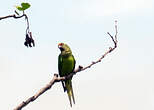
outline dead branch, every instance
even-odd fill
[[[27,46],[27,47],[32,47],[33,46],[34,47],[35,45],[34,39],[32,38],[32,32],[30,32],[30,28],[29,28],[29,20],[28,20],[28,16],[23,12],[23,14],[21,15],[18,14],[17,12],[15,11],[16,14],[8,15],[8,16],[0,17],[0,20],[7,19],[7,18],[14,18],[14,19],[18,19],[23,17],[25,17],[26,23],[27,23],[27,28],[26,28],[26,38],[25,38],[25,42],[24,43],[25,46]],[[17,15],[16,15],[17,14]]]
[[[74,70],[75,71],[67,76],[63,77],[59,77],[58,74],[54,74],[54,76],[50,82],[44,87],[38,91],[35,95],[29,98],[25,101],[24,101],[15,108],[14,110],[20,110],[31,102],[33,102],[35,100],[42,94],[51,88],[54,84],[54,83],[69,79],[69,78],[73,77],[76,73],[83,71],[100,62],[101,62],[104,57],[105,59],[105,56],[112,52],[116,47],[117,49],[117,41],[118,43],[117,38],[117,32],[118,34],[117,27],[117,21],[115,21],[115,30],[116,32],[114,38],[108,31],[107,33],[110,37],[114,43],[114,47],[109,47],[109,51],[108,49],[98,60],[90,62],[92,63],[87,66],[83,67],[79,65],[79,66],[78,68]]]
[[[26,32],[29,31],[29,24],[28,17],[24,12],[22,15],[18,15],[14,14],[2,17],[0,17],[0,21],[1,20],[8,18],[12,18],[17,19],[24,17],[25,17],[25,19],[27,22],[27,27]],[[17,13],[16,10],[15,12]]]
[[[20,15],[22,16],[16,16],[14,13],[13,15],[3,16],[5,17],[0,17],[0,20],[8,18],[15,18],[16,19],[21,18],[25,16],[26,17],[28,15],[24,14]]]

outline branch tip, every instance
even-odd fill
[[[109,50],[112,50],[112,47],[109,47]]]
[[[115,20],[115,24],[116,26],[118,21],[116,20]]]
[[[95,64],[94,60],[93,62],[92,60],[92,64]]]
[[[58,74],[55,73],[54,76],[57,77],[58,77]]]
[[[84,67],[80,65],[79,64],[79,69],[82,69]]]

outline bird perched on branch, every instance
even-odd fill
[[[59,43],[58,46],[59,50],[60,48],[61,53],[59,54],[58,61],[58,66],[59,74],[61,77],[66,76],[73,72],[74,70],[76,61],[75,60],[73,54],[72,56],[72,52],[70,48],[67,44],[63,43]],[[74,104],[75,104],[75,100],[72,86],[72,78],[71,78],[69,79],[68,79],[64,81],[62,81],[62,85],[65,93],[66,90],[67,92],[71,108],[72,106],[72,99]]]

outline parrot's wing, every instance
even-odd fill
[[[59,55],[58,60],[58,65],[59,75],[62,76],[62,66],[63,60],[62,62],[62,57],[63,56]]]
[[[62,73],[62,66],[63,60],[61,55],[59,55],[58,60],[58,67],[59,75],[62,76],[63,76]],[[62,82],[62,85],[65,93],[66,90],[66,88],[64,82],[64,81],[60,81]]]
[[[76,61],[73,55],[72,55],[74,63],[74,66],[72,72],[74,71],[76,63]]]

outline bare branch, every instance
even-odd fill
[[[20,16],[19,14],[16,10],[15,12],[16,14],[6,16],[2,17],[0,17],[0,20],[10,18],[18,19],[19,18],[25,17],[25,18],[27,25],[26,32],[26,36],[24,44],[26,47],[32,47],[33,46],[34,48],[35,44],[34,39],[32,37],[32,33],[30,32],[29,23],[28,16],[23,12],[22,16],[21,14]]]
[[[27,27],[26,32],[29,31],[29,25],[28,16],[24,13],[21,15],[16,16],[15,14],[2,17],[0,17],[0,20],[8,18],[12,18],[16,19],[20,18],[25,17],[25,18],[27,22]],[[14,12],[18,14],[16,11]]]
[[[110,47],[109,50],[106,51],[98,60],[94,61],[90,64],[84,67],[83,67],[79,65],[79,66],[78,68],[74,70],[75,71],[67,76],[63,77],[59,77],[58,74],[54,74],[54,76],[50,82],[48,83],[50,84],[48,84],[37,92],[36,94],[25,101],[24,101],[15,108],[14,110],[20,110],[31,102],[32,102],[38,98],[38,97],[49,89],[54,85],[54,83],[66,80],[72,77],[77,73],[85,70],[98,63],[102,61],[103,58],[105,58],[105,56],[112,52],[117,46],[117,32],[118,34],[117,27],[117,21],[115,21],[115,31],[116,29],[115,37],[112,36],[109,32],[107,33],[111,38],[114,43],[114,47]]]
[[[12,18],[11,17],[16,19],[21,18],[25,16],[26,18],[26,14],[20,15],[22,16],[16,16],[14,13],[13,15],[3,16],[5,17],[0,17],[0,20],[8,18]]]
[[[36,93],[36,94],[25,101],[24,101],[15,108],[14,110],[20,110],[24,107],[31,102],[32,102],[38,98],[39,96],[52,87],[52,85],[57,81],[55,80],[59,81],[63,78],[58,78],[58,76],[56,73],[53,78],[49,83],[50,84],[48,84],[44,87],[37,92],[39,93]]]

